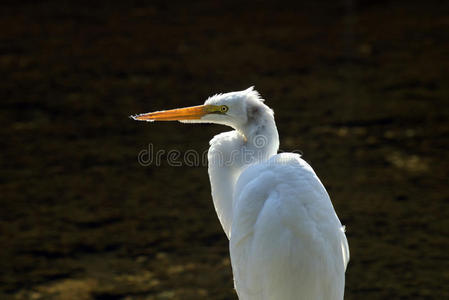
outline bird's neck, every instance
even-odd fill
[[[234,131],[222,133],[214,137],[210,142],[211,146],[208,154],[209,164],[208,169],[211,185],[213,201],[218,217],[227,236],[230,239],[233,214],[234,190],[237,181],[242,171],[249,165],[265,161],[277,152],[279,145],[279,139],[273,115],[269,115],[265,118],[259,119],[257,123],[247,125]]]

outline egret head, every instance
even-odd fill
[[[246,90],[215,95],[207,99],[203,105],[148,113],[132,116],[133,120],[148,121],[178,121],[188,123],[215,123],[230,126],[238,130],[240,130],[249,124],[256,122],[263,117],[269,116],[273,116],[272,110],[265,105],[258,92],[251,87]]]

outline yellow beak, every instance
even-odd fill
[[[134,120],[145,121],[168,121],[187,120],[191,120],[200,119],[205,115],[209,113],[219,112],[220,110],[219,106],[211,105],[198,105],[200,106],[195,106],[162,111],[153,112],[147,113],[131,116]]]

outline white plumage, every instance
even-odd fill
[[[243,91],[217,95],[210,98],[201,106],[139,115],[134,118],[140,120],[179,120],[185,122],[202,122],[217,123],[233,127],[235,130],[217,135],[211,141],[208,155],[211,186],[214,205],[223,229],[230,240],[230,253],[235,287],[240,300],[291,300],[295,299],[332,300],[343,299],[346,267],[349,260],[349,249],[343,228],[336,214],[327,192],[311,167],[299,155],[291,153],[276,154],[278,150],[279,140],[272,110],[265,105],[257,92],[250,88]]]
[[[310,166],[296,154],[284,153],[273,156],[269,160],[247,168],[239,177],[234,195],[235,203],[233,222],[230,244],[230,250],[236,288],[241,299],[343,299],[344,287],[344,273],[349,256],[347,243],[343,229],[335,213],[326,191]]]

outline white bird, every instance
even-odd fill
[[[332,300],[343,299],[346,267],[349,260],[349,250],[344,228],[339,221],[327,192],[312,168],[297,153],[278,153],[279,139],[273,111],[265,105],[258,92],[251,88],[242,91],[218,94],[207,99],[204,105],[149,113],[132,116],[134,120],[151,121],[171,121],[175,120],[192,123],[215,123],[230,126],[235,130],[218,134],[210,142],[208,170],[211,184],[212,196],[215,209],[224,231],[230,241],[230,254],[235,288],[240,300],[291,300],[295,299]]]

